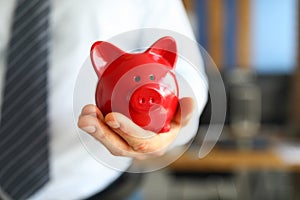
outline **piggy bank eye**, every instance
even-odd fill
[[[150,80],[155,80],[155,77],[152,73],[149,77]]]
[[[135,76],[134,79],[135,82],[139,82],[141,80],[140,76]]]

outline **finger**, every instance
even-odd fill
[[[84,106],[81,112],[81,115],[91,115],[96,117],[102,120],[104,120],[103,114],[102,113],[98,108],[97,106],[92,104],[87,104],[89,105]]]
[[[149,154],[135,152],[127,142],[122,139],[119,135],[114,132],[102,122],[96,118],[94,113],[102,114],[98,108],[94,105],[90,104],[85,106],[82,110],[82,113],[78,121],[78,127],[82,129],[104,145],[112,155],[118,156],[122,156],[131,157],[135,159],[142,160],[149,158],[149,157],[158,156],[162,154],[161,152],[156,152]],[[100,128],[98,127],[98,123],[100,124]]]
[[[131,138],[133,137],[137,139],[147,139],[152,137],[156,135],[154,132],[148,131],[142,128],[136,124],[130,119],[121,113],[113,112],[108,114],[105,117],[105,121],[109,126],[115,130],[121,130],[125,135],[126,133],[125,138],[129,137]]]
[[[93,116],[89,115],[81,115],[78,121],[78,127],[89,134],[104,145],[111,153],[112,154],[116,156],[124,156],[133,157],[137,156],[129,145],[117,134],[113,131],[104,123],[100,120]]]
[[[173,119],[173,123],[174,122],[178,124],[181,124],[181,126],[186,126],[192,116],[193,111],[195,106],[194,105],[194,100],[192,98],[188,97],[185,97],[179,100],[179,105],[177,109],[177,111]]]
[[[119,113],[109,113],[105,118],[105,122],[116,132],[129,144],[134,151],[142,153],[152,154],[156,152],[161,151],[172,142],[176,135],[174,131],[166,133],[161,134],[157,134],[153,132],[146,130],[135,124],[131,120],[125,116]]]
[[[144,129],[137,125],[131,120],[125,116],[119,113],[109,113],[105,118],[105,122],[116,132],[131,146],[134,151],[141,152],[148,152],[150,151],[149,144],[147,140],[150,138],[155,136],[155,133],[153,133],[149,131],[144,130]]]

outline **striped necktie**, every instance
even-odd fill
[[[48,142],[47,97],[47,74],[48,62],[49,20],[50,5],[48,0],[18,0],[16,3],[15,12],[12,25],[12,31],[7,53],[7,65],[5,79],[4,93],[2,105],[0,131],[0,198],[15,199],[26,199],[48,181],[49,177],[48,152]]]

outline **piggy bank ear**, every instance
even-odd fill
[[[90,55],[93,67],[98,76],[99,77],[100,77],[109,64],[115,60],[123,54],[125,52],[115,46],[107,42],[102,41],[98,41],[94,43],[91,48]]]
[[[167,36],[165,37],[164,37],[155,42],[147,51],[148,52],[151,54],[155,54],[160,56],[167,60],[171,67],[174,67],[177,57],[177,49],[175,40],[171,37]]]

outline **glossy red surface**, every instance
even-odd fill
[[[144,52],[138,53],[127,53],[110,43],[102,41],[95,42],[91,48],[91,60],[98,77],[98,82],[95,96],[96,104],[105,116],[110,112],[119,112],[125,115],[131,119],[137,124],[145,129],[153,131],[157,133],[166,132],[170,130],[170,123],[176,111],[178,103],[178,86],[174,70],[177,57],[177,50],[175,40],[168,36],[160,39]]]

